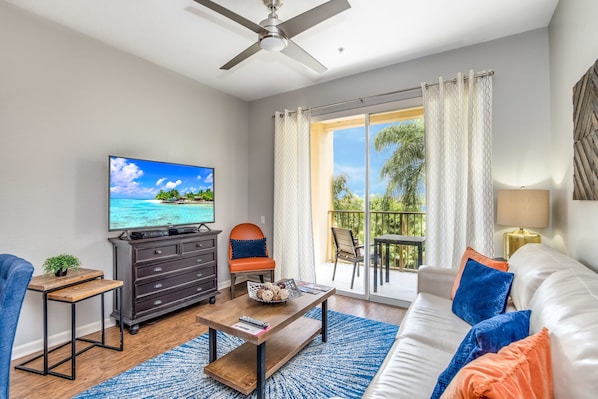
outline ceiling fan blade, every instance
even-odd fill
[[[283,31],[289,39],[302,32],[347,9],[352,8],[347,0],[331,0],[281,23],[277,27]]]
[[[286,48],[281,51],[281,52],[299,62],[318,73],[323,73],[328,69],[308,53],[294,42],[290,39]]]
[[[234,21],[259,34],[262,33],[268,33],[265,29],[259,25],[217,4],[209,0],[193,0],[196,2]]]
[[[224,65],[220,69],[224,70],[228,70],[235,66],[260,50],[261,50],[259,43],[260,42],[256,42]]]

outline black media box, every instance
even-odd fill
[[[181,227],[171,228],[168,230],[169,235],[174,235],[187,234],[196,233],[199,231],[197,227],[189,226],[185,227]]]
[[[165,230],[149,230],[147,231],[137,231],[131,232],[130,236],[132,240],[141,239],[154,238],[159,237],[168,236],[169,232]]]

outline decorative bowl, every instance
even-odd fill
[[[298,289],[294,280],[292,279],[284,279],[271,283],[259,283],[251,281],[247,281],[248,294],[250,298],[256,301],[270,304],[283,303],[300,297],[303,293]],[[275,293],[276,289],[271,286],[277,286],[279,290],[284,289],[288,292],[288,296],[283,299]],[[264,297],[262,297],[264,291],[272,291],[272,299],[269,299],[269,294]]]

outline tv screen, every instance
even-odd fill
[[[121,157],[110,155],[109,160],[109,231],[211,223],[215,222],[214,203],[214,168]]]

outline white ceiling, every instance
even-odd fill
[[[547,26],[559,0],[349,0],[351,8],[294,37],[294,41],[327,67],[327,71],[320,75],[282,54],[261,51],[227,72],[218,68],[258,40],[254,32],[190,0],[4,0],[115,47],[202,83],[248,101],[308,86],[340,77],[448,50],[499,38]],[[218,4],[256,23],[267,17],[268,11],[261,0],[213,0]],[[277,15],[284,21],[323,3],[328,0],[286,0]]]

